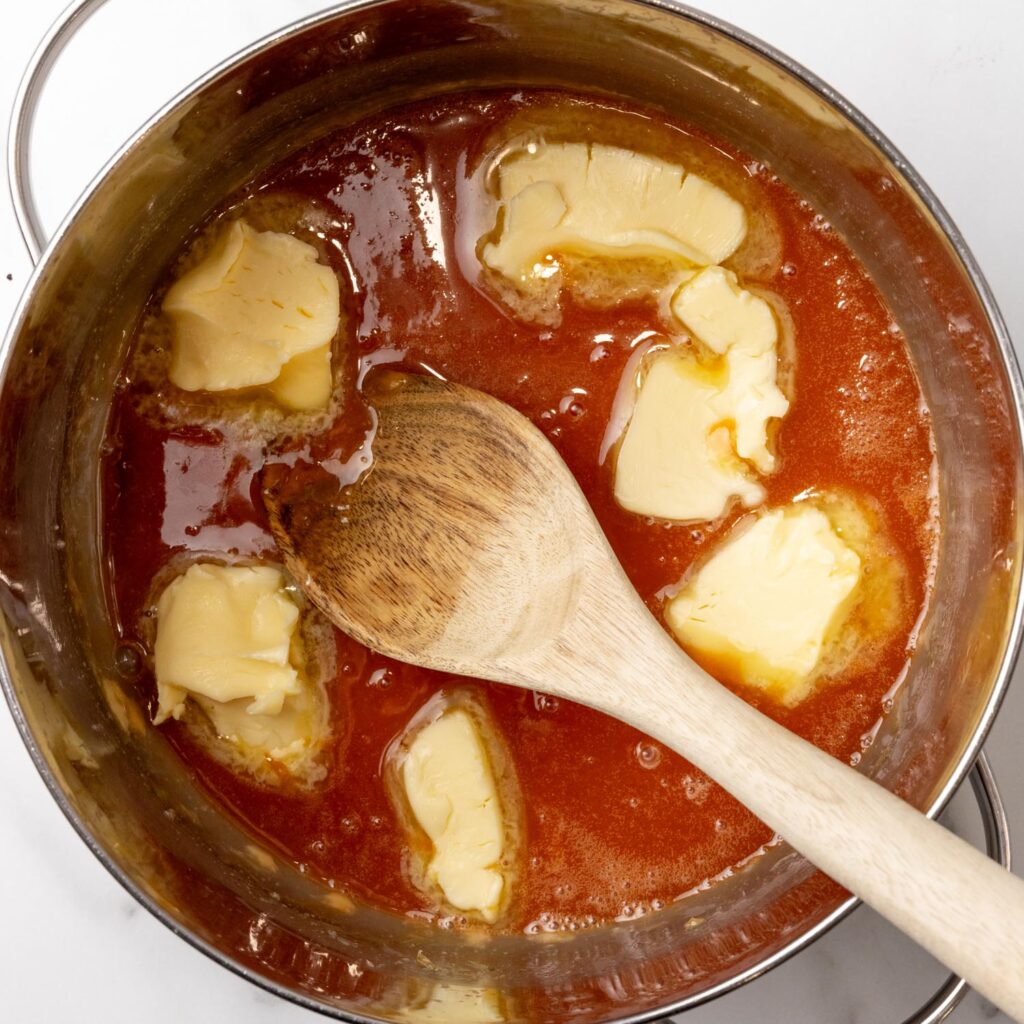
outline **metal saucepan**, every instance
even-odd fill
[[[671,0],[355,0],[282,30],[205,75],[136,134],[88,190],[43,252],[6,338],[0,396],[0,601],[4,691],[35,763],[70,821],[104,864],[137,899],[180,935],[225,965],[280,995],[346,1020],[456,1019],[552,1021],[639,1021],[691,1007],[757,976],[803,947],[851,909],[854,901],[782,843],[734,877],[650,917],[555,941],[525,935],[478,942],[359,906],[314,884],[237,826],[193,781],[119,680],[99,554],[98,466],[110,398],[130,327],[164,267],[189,233],[223,197],[291,150],[380,107],[446,90],[513,83],[574,87],[620,95],[702,125],[772,167],[830,219],[873,274],[906,336],[932,413],[938,448],[943,537],[932,605],[908,676],[861,768],[926,812],[937,814],[974,764],[1007,684],[1020,636],[1022,436],[1021,382],[1006,329],[979,269],[937,200],[886,138],[828,87],[769,46]],[[46,71],[70,32],[103,0],[84,0],[44,40],[18,98],[10,156],[16,206],[30,246],[38,246],[38,223],[25,187],[27,120]],[[1009,858],[998,795],[984,761],[979,762],[975,786],[988,809],[990,852]],[[953,978],[915,1021],[941,1020],[963,991]]]

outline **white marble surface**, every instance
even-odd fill
[[[704,7],[776,44],[831,82],[894,139],[946,203],[988,275],[1011,328],[1024,343],[1024,290],[1020,283],[1024,212],[1018,178],[1024,161],[1024,76],[1019,59],[1024,7],[1018,0],[858,0],[840,5],[811,0],[705,0]],[[5,710],[0,715],[0,1019],[16,1024],[69,1020],[122,1024],[245,1019],[250,1024],[312,1022],[314,1017],[239,980],[181,942],[134,903],[81,844],[45,791]],[[316,0],[112,0],[83,31],[55,74],[41,112],[34,153],[40,205],[51,228],[109,154],[153,109],[211,64],[278,25],[325,6]],[[901,1021],[942,978],[941,968],[873,914],[863,908],[800,957],[747,988],[686,1015],[687,1024],[745,1024],[749,1022],[872,1024]],[[0,34],[0,111],[8,111],[22,65],[65,0],[7,4]],[[1024,843],[1024,750],[1016,735],[1024,724],[1024,681],[1016,683],[987,745],[1019,836]],[[30,271],[5,196],[0,197],[0,325],[6,323]],[[976,815],[969,795],[960,795],[946,822],[976,838]],[[973,994],[955,1017],[960,1024],[1006,1019]],[[58,141],[76,156],[56,159]]]

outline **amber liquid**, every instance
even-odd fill
[[[664,591],[730,527],[742,509],[713,524],[673,525],[626,513],[611,498],[611,464],[601,451],[621,374],[636,347],[664,329],[653,303],[635,298],[605,309],[585,308],[564,295],[560,326],[533,325],[513,317],[481,276],[475,250],[483,226],[473,213],[483,188],[482,160],[510,123],[536,123],[638,146],[684,163],[723,183],[752,213],[752,225],[769,225],[777,254],[752,259],[744,282],[774,291],[788,308],[795,330],[791,408],[776,438],[780,469],[765,480],[770,507],[810,490],[840,489],[873,503],[908,572],[908,600],[869,661],[826,681],[800,706],[789,710],[739,686],[736,691],[776,720],[839,758],[857,760],[910,656],[915,622],[923,611],[935,538],[928,499],[933,457],[928,417],[904,344],[874,284],[838,235],[770,170],[689,127],[649,113],[549,92],[461,94],[394,110],[336,133],[272,170],[224,208],[299,210],[290,230],[316,244],[346,285],[347,344],[338,349],[350,413],[334,434],[352,448],[362,437],[365,413],[354,393],[359,368],[378,361],[423,368],[494,394],[526,414],[546,432],[577,478],[641,597],[659,615]],[[337,632],[337,676],[328,683],[332,729],[323,781],[310,789],[288,782],[269,788],[223,767],[176,722],[164,727],[171,741],[209,789],[256,834],[312,874],[395,912],[434,914],[430,900],[410,885],[401,866],[407,837],[383,784],[384,753],[422,705],[444,688],[471,687],[493,716],[515,765],[524,811],[521,862],[509,911],[499,926],[512,931],[572,927],[650,912],[736,864],[772,838],[770,830],[691,764],[617,721],[582,707],[500,685],[452,678],[389,661]],[[151,410],[173,392],[155,385],[129,360],[111,421],[105,476],[105,539],[113,601],[125,641],[141,644],[153,581],[175,559],[201,552],[277,560],[259,503],[258,471],[276,455],[266,440],[246,440],[225,426],[170,426]],[[152,700],[153,681],[147,674],[138,681],[140,698]]]

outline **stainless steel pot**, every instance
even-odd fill
[[[162,268],[209,209],[262,168],[334,127],[395,102],[466,87],[513,84],[566,85],[624,96],[696,122],[769,164],[831,219],[873,274],[902,326],[930,406],[937,438],[943,533],[934,597],[911,668],[861,768],[926,812],[937,814],[974,763],[1008,681],[1021,628],[1022,385],[1005,327],[975,261],[934,196],[886,139],[829,87],[761,42],[670,0],[355,0],[283,30],[211,72],[153,118],[116,156],[73,210],[40,259],[6,339],[0,399],[0,596],[4,691],[34,761],[71,823],[117,879],[168,926],[220,962],[275,993],[347,1020],[457,1019],[551,1021],[643,1020],[690,1007],[755,977],[803,947],[851,909],[853,901],[782,843],[732,878],[651,917],[570,937],[502,937],[483,943],[390,917],[316,886],[237,826],[191,781],[118,676],[99,554],[98,464],[108,406],[129,329]],[[19,219],[34,254],[42,247],[25,175],[29,117],[46,71],[72,30],[103,0],[83,0],[46,37],[22,86],[12,127],[10,171]],[[974,782],[987,808],[990,852],[1008,861],[1005,822],[991,775],[982,759]],[[963,992],[953,978],[916,1020],[942,1020]]]

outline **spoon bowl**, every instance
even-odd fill
[[[382,371],[371,378],[368,396],[378,416],[371,466],[355,486],[340,488],[324,472],[314,493],[307,479],[280,474],[265,488],[264,497],[274,535],[288,568],[318,606],[343,630],[380,653],[432,669],[532,685],[521,672],[551,649],[578,611],[591,573],[604,571],[623,587],[629,587],[572,476],[537,427],[506,404],[475,390],[431,377]]]

